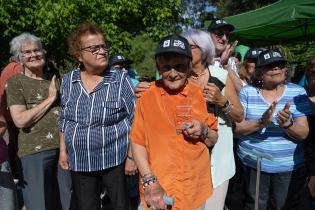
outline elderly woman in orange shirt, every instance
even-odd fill
[[[149,89],[142,94],[137,103],[134,121],[130,135],[132,143],[133,158],[136,160],[141,177],[141,181],[146,207],[153,209],[164,209],[167,203],[163,198],[166,195],[173,198],[174,202],[172,209],[185,210],[203,209],[206,199],[210,196],[212,192],[210,172],[210,161],[208,147],[213,146],[217,140],[217,121],[212,113],[208,113],[204,97],[200,88],[186,80],[191,69],[191,63],[192,57],[190,45],[186,39],[180,36],[172,35],[161,40],[157,48],[155,55],[156,63],[158,70],[162,76],[162,79],[152,83]]]

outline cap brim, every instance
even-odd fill
[[[279,60],[281,59],[277,60],[279,59],[275,60],[271,60],[267,62],[266,62],[263,64],[256,66],[259,67],[263,67],[276,63],[288,63],[288,61],[284,59]]]
[[[155,57],[162,54],[167,53],[173,53],[183,55],[188,57],[192,59],[192,55],[189,55],[185,52],[179,50],[169,49],[164,49],[160,51],[158,51],[155,53]]]
[[[221,23],[223,24],[218,24],[214,26],[212,26],[210,25],[208,29],[208,31],[212,31],[219,28],[226,27],[227,27],[230,32],[234,31],[235,29],[235,27],[233,25],[229,24]]]

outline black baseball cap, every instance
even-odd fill
[[[188,57],[191,59],[192,59],[192,55],[191,48],[186,38],[182,37],[183,36],[175,35],[176,34],[165,37],[161,40],[158,45],[155,52],[155,57],[161,54],[168,53],[175,53],[183,55]]]
[[[282,53],[277,49],[269,49],[264,51],[259,54],[256,65],[258,66],[256,67],[263,67],[271,64],[278,63],[286,63],[288,62],[284,57]]]
[[[263,48],[252,48],[248,50],[245,56],[245,60],[254,60],[256,62],[259,55],[262,51],[267,50]]]
[[[227,27],[230,32],[234,31],[235,27],[232,25],[226,22],[224,19],[220,18],[215,18],[215,20],[214,18],[208,27],[208,31],[210,32],[216,29],[223,27]]]
[[[114,55],[110,57],[109,62],[109,66],[118,65],[129,65],[133,63],[133,61],[125,58],[123,55],[119,54],[115,55]]]

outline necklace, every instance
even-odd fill
[[[207,73],[207,70],[204,70],[202,73],[198,74],[196,75],[198,76],[196,76],[192,74],[191,73],[191,77],[193,80],[197,80]]]
[[[201,87],[201,88],[205,88],[204,87],[208,82],[209,77],[211,76],[210,73],[207,68],[206,68],[203,73],[202,73],[197,76],[191,75],[189,78],[190,81],[195,84]],[[209,76],[208,78],[207,72],[209,72]]]

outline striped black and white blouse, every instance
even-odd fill
[[[106,70],[103,80],[99,83],[91,93],[86,92],[80,77],[80,69],[75,69],[65,75],[60,88],[61,94],[61,113],[59,121],[59,126],[60,132],[63,132],[71,170],[76,171],[87,172],[103,170],[120,164],[125,160],[127,153],[129,141],[129,133],[134,115],[135,105],[135,98],[133,88],[127,76],[127,74],[114,68]]]

